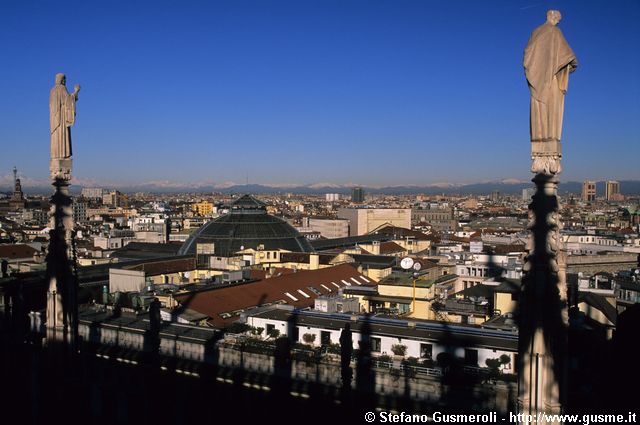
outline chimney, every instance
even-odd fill
[[[380,255],[380,242],[378,241],[373,241],[371,253],[374,255]]]
[[[309,255],[309,269],[311,270],[315,270],[319,269],[319,254],[318,254],[313,253]]]

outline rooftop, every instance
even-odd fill
[[[347,264],[310,271],[300,271],[254,282],[230,286],[219,287],[198,292],[194,292],[175,296],[182,306],[206,315],[211,318],[213,325],[217,327],[223,327],[238,319],[240,314],[249,309],[272,304],[288,304],[300,308],[312,307],[317,297],[338,292],[341,288],[361,286],[375,286],[375,282],[357,272],[355,268]]]
[[[28,245],[24,244],[0,244],[0,259],[6,259],[10,260],[19,259],[32,258],[34,254],[38,253],[38,251],[32,247]]]

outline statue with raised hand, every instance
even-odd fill
[[[561,19],[561,13],[556,10],[548,10],[546,22],[533,31],[524,52],[524,63],[525,73],[531,95],[530,108],[530,131],[532,147],[532,172],[551,175],[561,172],[560,161],[562,156],[561,139],[564,108],[564,97],[567,90],[569,73],[573,72],[577,67],[577,59],[557,25]]]
[[[50,111],[51,161],[51,168],[52,176],[70,176],[71,168],[72,145],[71,140],[71,126],[75,124],[76,103],[80,86],[76,84],[72,93],[68,93],[66,86],[66,78],[64,74],[58,73],[55,77],[55,84],[50,93],[49,107]]]

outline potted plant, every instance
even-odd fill
[[[392,345],[391,350],[396,356],[404,357],[406,353],[407,349],[407,346],[402,344],[396,344]]]
[[[317,335],[313,334],[305,333],[302,338],[305,344],[312,345],[314,344],[316,337],[316,336]]]
[[[268,331],[268,337],[269,337],[274,340],[278,338],[280,335],[280,331],[277,329],[273,328]]]
[[[391,363],[392,360],[391,357],[386,354],[382,354],[378,356],[377,357],[376,359],[380,364]]]
[[[392,345],[391,350],[392,351],[394,355],[393,360],[393,367],[397,369],[399,369],[401,365],[407,350],[407,346],[402,344],[396,344]]]

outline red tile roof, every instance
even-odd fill
[[[267,273],[266,270],[260,269],[251,269],[250,272],[250,279],[253,280],[260,280],[266,278]]]
[[[493,250],[494,254],[505,254],[519,252],[525,252],[527,247],[523,244],[510,244],[506,245],[500,244],[498,246],[497,244]]]
[[[39,252],[32,247],[28,245],[22,244],[2,244],[0,247],[0,259],[6,259],[10,260],[21,259],[31,259],[35,253]]]
[[[381,255],[390,254],[401,252],[405,252],[407,250],[395,242],[389,241],[387,242],[382,242],[380,245],[380,253]]]
[[[448,235],[447,234],[446,239],[452,242],[456,242],[469,243],[471,239],[472,238],[466,237],[461,237],[453,235]]]
[[[282,300],[298,308],[312,307],[318,294],[325,295],[331,293],[336,294],[338,289],[359,283],[363,286],[375,286],[376,282],[358,273],[356,269],[346,263],[338,266],[309,271],[300,271],[250,283],[220,287],[204,291],[174,296],[182,306],[206,315],[211,318],[210,322],[217,327],[223,327],[238,319],[237,315],[224,318],[219,314],[233,312]],[[296,300],[294,300],[285,294],[290,293]],[[297,290],[302,290],[308,297],[302,294]],[[311,291],[310,286],[318,293]]]
[[[427,259],[414,259],[415,262],[420,263],[421,267],[420,270],[424,271],[425,270],[435,267],[437,267],[438,263]]]
[[[272,275],[266,277],[269,278],[274,277],[278,277],[284,275],[296,273],[296,270],[292,269],[293,268],[281,267],[275,267]]]
[[[370,232],[369,234],[379,234],[392,235],[399,239],[404,239],[409,236],[418,240],[430,240],[430,236],[419,231],[408,229],[387,224],[379,227]]]

